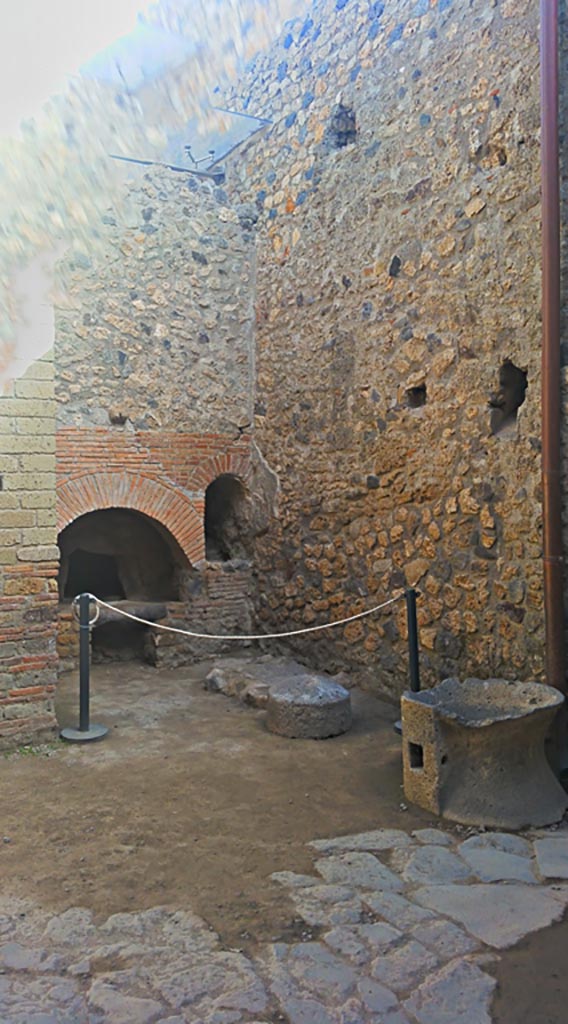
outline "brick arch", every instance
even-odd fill
[[[173,487],[152,478],[124,472],[100,472],[83,475],[66,481],[57,487],[57,526],[59,533],[78,517],[90,512],[111,508],[125,508],[140,512],[156,520],[168,529],[192,565],[205,557],[204,516],[204,501],[199,499],[193,501]]]
[[[250,478],[251,470],[250,456],[248,452],[226,452],[211,457],[202,463],[198,468],[195,475],[196,483],[204,492],[210,484],[220,475],[229,474],[233,475],[246,484]]]

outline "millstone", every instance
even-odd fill
[[[302,738],[323,739],[346,732],[352,724],[350,693],[344,687],[328,678],[316,675],[306,674],[272,685],[268,696],[266,724],[268,729],[275,733],[292,738]]]

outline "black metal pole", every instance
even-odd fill
[[[90,599],[88,594],[82,593],[79,599],[79,629],[80,633],[79,640],[80,702],[79,728],[81,732],[88,732],[89,728],[90,706],[90,636],[89,613]]]
[[[409,663],[410,685],[410,689],[414,692],[420,692],[420,687],[419,653],[418,644],[418,631],[416,605],[417,591],[410,587],[406,592],[407,621],[408,627]]]
[[[63,728],[60,733],[61,738],[70,742],[84,742],[100,740],[109,732],[107,727],[90,723],[90,631],[97,619],[97,614],[92,622],[89,616],[92,597],[89,593],[83,593],[78,597],[79,611],[79,728],[69,727]],[[76,607],[77,597],[73,603]]]

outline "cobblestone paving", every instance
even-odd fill
[[[158,907],[138,913],[120,913],[96,924],[90,911],[75,907],[55,917],[27,904],[4,902],[0,908],[0,1024],[277,1024],[485,1024],[491,1021],[490,1007],[495,981],[483,970],[505,947],[561,918],[568,903],[568,837],[565,833],[536,835],[529,840],[501,833],[484,833],[462,841],[442,831],[426,829],[412,833],[386,829],[311,843],[318,855],[313,876],[282,872],[273,876],[288,893],[305,925],[304,940],[261,947],[253,957],[222,946],[218,937],[203,920],[189,912]]]

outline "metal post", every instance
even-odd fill
[[[412,692],[420,692],[419,652],[418,645],[418,630],[416,608],[417,591],[412,588],[406,590],[407,621],[408,627],[409,660],[410,688]]]
[[[89,728],[90,706],[90,640],[89,609],[89,595],[82,593],[79,598],[79,644],[80,648],[79,659],[80,685],[80,721],[79,728],[81,732],[88,732]]]
[[[82,742],[95,741],[103,738],[108,732],[108,728],[101,725],[90,724],[90,632],[92,624],[89,615],[91,595],[83,592],[79,597],[79,671],[80,675],[79,688],[79,729],[71,728],[65,728],[60,731],[61,738],[71,742]]]
[[[415,692],[420,692],[419,650],[418,643],[418,629],[416,607],[417,591],[412,588],[408,588],[405,594],[407,614],[409,661],[410,691]],[[402,735],[402,723],[400,719],[394,725],[394,730],[397,734]]]

